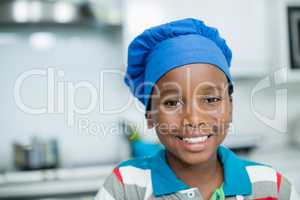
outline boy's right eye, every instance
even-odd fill
[[[163,102],[163,104],[164,106],[172,108],[180,106],[181,104],[180,100],[167,100]]]

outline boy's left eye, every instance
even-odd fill
[[[210,95],[209,97],[205,97],[204,100],[206,103],[215,103],[221,101],[221,97],[216,97],[212,96],[212,98]]]

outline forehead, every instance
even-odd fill
[[[157,83],[157,87],[161,92],[166,91],[178,90],[195,89],[201,90],[220,89],[224,88],[227,84],[227,79],[224,73],[219,69],[215,66],[210,64],[200,64],[191,64],[176,68],[170,71],[163,76]]]

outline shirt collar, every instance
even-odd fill
[[[244,195],[250,195],[252,192],[251,183],[243,161],[230,150],[223,146],[219,146],[217,151],[218,157],[220,161],[223,166],[224,172],[224,181],[223,188],[225,196]],[[183,190],[189,189],[190,187],[177,178],[175,174],[166,162],[165,149],[161,149],[157,154],[152,157],[151,164],[151,175],[153,191],[154,195],[157,196],[165,195],[178,192],[178,191]]]

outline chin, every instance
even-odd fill
[[[214,150],[205,150],[207,151],[195,152],[178,152],[175,154],[172,155],[176,157],[176,160],[177,158],[181,162],[188,165],[197,165],[202,163],[206,163],[214,156],[215,152]]]

